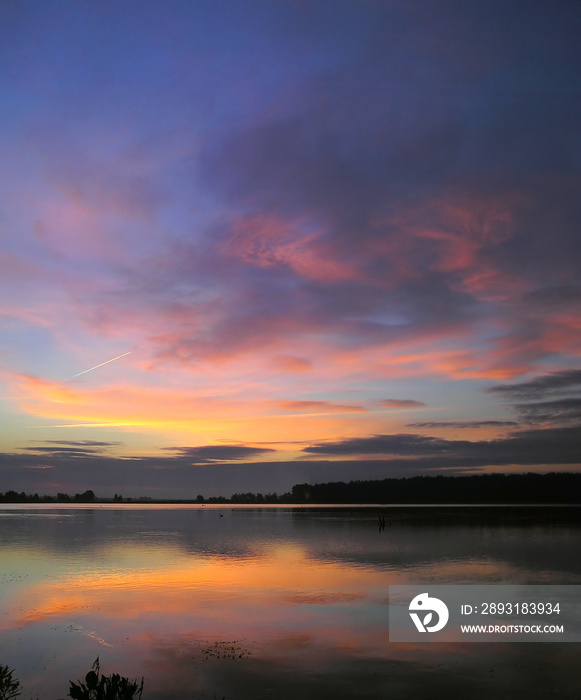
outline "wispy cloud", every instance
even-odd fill
[[[552,401],[535,402],[527,403],[518,403],[513,406],[523,422],[532,423],[547,423],[559,425],[576,424],[581,430],[581,397],[577,398],[565,398]]]
[[[71,440],[46,440],[45,443],[55,445],[66,446],[70,446],[82,448],[89,447],[91,448],[96,447],[104,448],[120,446],[123,443],[116,441],[110,442],[112,441],[104,442],[106,441],[84,440],[77,441]]]
[[[122,442],[114,441],[110,442],[89,440],[73,441],[75,440],[47,440],[42,444],[37,444],[33,446],[26,446],[19,448],[23,451],[37,454],[51,456],[78,458],[93,457],[97,455],[105,455],[112,448],[116,448],[122,446]]]
[[[451,441],[443,439],[412,434],[397,434],[393,435],[377,435],[369,437],[348,439],[337,442],[329,442],[313,445],[303,448],[304,452],[329,455],[351,455],[360,456],[369,454],[380,455],[415,455],[436,454],[448,451],[452,446],[457,447],[462,443],[455,441]],[[464,442],[464,449],[472,443]]]
[[[414,400],[408,399],[384,399],[379,402],[379,406],[386,408],[399,408],[403,409],[410,408],[421,408],[426,406],[426,404],[422,402]]]
[[[424,428],[448,428],[463,429],[497,427],[515,427],[519,424],[514,421],[478,420],[472,420],[468,421],[432,421],[408,423],[407,427]]]
[[[272,448],[252,447],[240,445],[207,445],[196,447],[174,447],[164,448],[165,451],[176,452],[179,459],[186,461],[192,464],[198,464],[219,463],[244,460],[249,460],[253,458],[275,452]]]
[[[512,399],[537,399],[548,398],[554,395],[572,391],[581,392],[581,369],[568,369],[541,375],[524,382],[492,386],[487,390],[491,393],[497,393]]]
[[[284,410],[291,412],[307,412],[324,413],[328,412],[335,413],[358,413],[365,412],[369,409],[358,405],[344,404],[338,404],[326,401],[295,400],[293,401],[282,401],[272,402],[273,405],[278,406]]]
[[[430,465],[433,469],[457,468],[461,466],[467,468],[516,464],[543,464],[550,466],[581,463],[581,445],[578,441],[578,428],[553,428],[515,431],[505,437],[487,441],[450,440],[413,434],[377,435],[366,438],[354,438],[331,443],[321,443],[304,448],[304,452],[323,455],[359,456],[370,455],[399,456],[413,458],[421,458],[423,466]]]
[[[498,385],[489,387],[488,391],[493,394],[497,394],[512,402],[512,406],[522,421],[526,423],[540,423],[558,425],[577,425],[581,428],[581,370],[575,369],[567,369],[538,376],[527,381],[518,383]]]

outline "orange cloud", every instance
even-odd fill
[[[69,385],[59,382],[45,380],[32,376],[24,375],[20,375],[21,385],[30,398],[43,402],[61,404],[78,404],[83,402],[82,392],[74,389]]]
[[[242,383],[237,388],[239,393],[226,396],[199,392],[192,388],[169,388],[123,384],[99,388],[80,386],[19,375],[15,392],[22,413],[53,420],[59,425],[86,427],[94,426],[134,428],[133,432],[160,433],[179,444],[207,444],[224,440],[249,442],[315,440],[322,435],[334,436],[345,432],[347,426],[353,425],[353,413],[366,415],[366,410],[359,406],[345,406],[322,402],[298,403],[290,410],[302,412],[296,415],[280,412],[273,413],[273,406],[282,406],[285,402],[265,401],[258,390],[252,395]],[[378,429],[379,420],[372,419],[369,430]]]

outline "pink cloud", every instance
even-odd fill
[[[574,314],[557,315],[553,318],[538,318],[532,312],[528,316],[524,315],[521,324],[515,328],[508,320],[506,323],[507,331],[492,342],[492,347],[487,356],[490,367],[503,368],[507,376],[514,376],[534,369],[540,359],[558,356],[576,358],[581,356],[581,316]]]
[[[324,241],[322,232],[312,233],[304,224],[287,222],[272,216],[254,215],[238,220],[235,225],[234,234],[223,251],[241,257],[244,262],[260,267],[288,266],[300,277],[325,282],[354,279],[359,274],[353,265],[338,257],[332,245]]]
[[[311,371],[313,367],[312,363],[307,358],[283,354],[274,356],[271,361],[272,365],[277,369],[284,372],[297,373],[302,373]]]
[[[489,198],[466,195],[452,198],[427,201],[411,210],[402,209],[397,215],[375,220],[375,227],[385,230],[387,235],[374,244],[377,255],[390,257],[395,278],[400,283],[408,279],[416,279],[428,270],[445,275],[449,288],[468,292],[479,298],[488,299],[506,298],[527,288],[527,282],[502,269],[502,259],[499,248],[514,236],[517,214],[524,204],[524,200],[519,195],[508,195],[502,198]]]
[[[566,347],[570,353],[578,352],[574,314],[536,318],[538,339],[525,340],[514,332],[514,303],[531,284],[502,266],[501,245],[512,238],[520,199],[511,196],[498,200],[465,196],[426,202],[417,209],[375,222],[373,229],[363,232],[359,248],[308,225],[265,214],[237,218],[229,243],[211,242],[199,247],[173,242],[155,258],[143,258],[143,267],[123,268],[114,257],[128,255],[130,238],[116,247],[107,246],[107,234],[102,236],[97,212],[62,205],[73,219],[39,236],[54,236],[59,247],[82,259],[91,250],[110,266],[97,274],[77,269],[57,279],[57,288],[68,293],[69,305],[47,314],[66,333],[82,323],[87,336],[130,338],[130,346],[140,345],[140,367],[152,369],[175,364],[192,374],[207,366],[233,362],[258,376],[280,372],[299,374],[309,372],[345,378],[362,371],[366,376],[418,376],[423,373],[455,378],[506,377],[527,371],[539,359]],[[96,217],[80,239],[74,233],[85,217]],[[502,315],[483,304],[503,301]],[[486,324],[488,311],[494,315],[494,324]],[[66,308],[72,311],[61,324]],[[47,323],[40,313],[35,320]]]

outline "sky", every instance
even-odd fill
[[[191,498],[244,491],[283,492],[296,483],[443,474],[578,471],[581,466],[581,43],[581,4],[575,0],[295,0],[137,1],[107,2],[24,0],[0,3],[0,489],[46,494],[92,490],[99,496]]]

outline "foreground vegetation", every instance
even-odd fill
[[[86,674],[84,683],[80,681],[76,683],[70,681],[69,692],[67,696],[73,700],[138,700],[142,696],[144,681],[142,677],[140,684],[137,680],[130,680],[115,673],[104,677],[100,672],[99,656],[97,657],[90,671]],[[14,671],[7,666],[0,666],[0,700],[12,700],[21,695],[20,682],[13,677]]]
[[[0,666],[0,700],[11,700],[21,694],[20,689],[20,684],[18,680],[13,678],[14,669],[11,670],[8,666]]]
[[[293,486],[290,492],[279,495],[275,493],[235,493],[229,498],[221,496],[205,498],[201,495],[191,499],[173,500],[145,498],[126,498],[117,494],[112,498],[97,498],[92,490],[72,496],[61,492],[54,496],[42,496],[10,491],[0,494],[0,502],[12,503],[175,503],[224,504],[357,504],[373,503],[378,504],[569,504],[581,503],[581,473],[553,473],[543,474],[532,473],[520,474],[492,474],[461,476],[417,476],[407,478],[310,484],[304,483]]]

